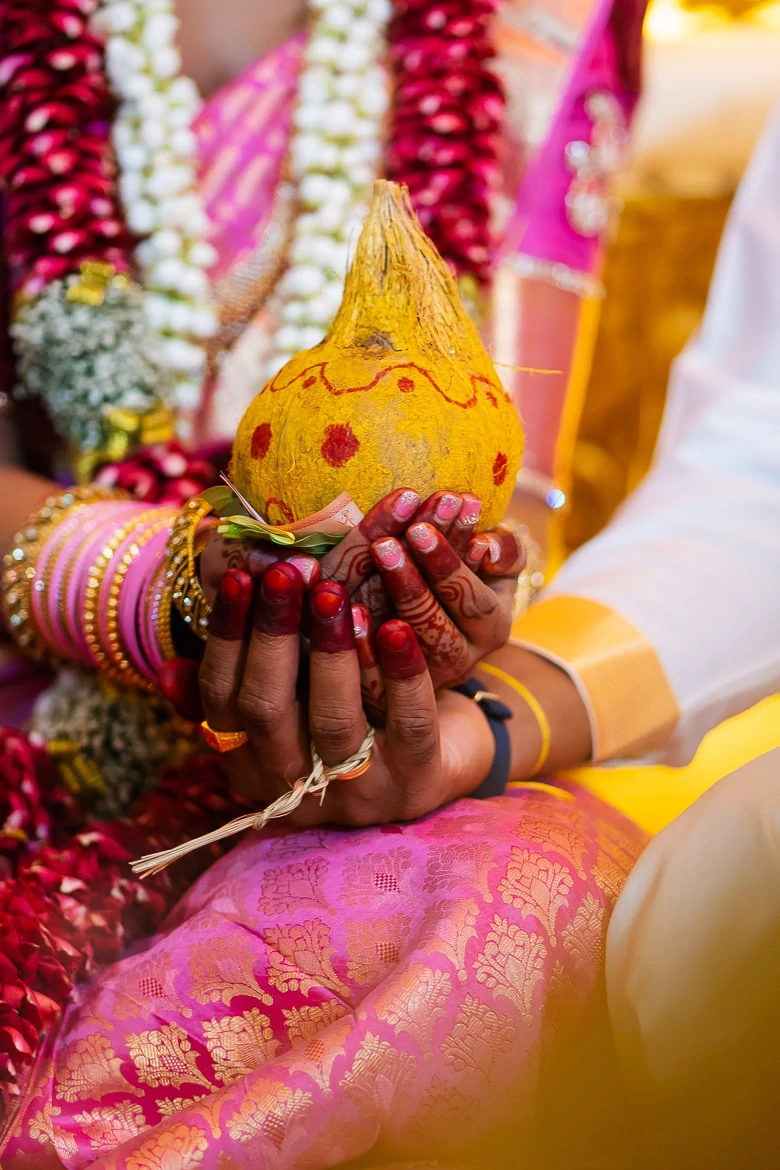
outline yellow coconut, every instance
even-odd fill
[[[234,447],[231,478],[236,487],[268,522],[278,525],[307,518],[347,491],[364,513],[394,488],[411,487],[425,497],[440,489],[475,492],[483,501],[481,527],[493,527],[505,513],[521,458],[524,438],[514,405],[502,387],[475,328],[462,305],[455,280],[418,223],[404,190],[383,180],[375,185],[372,203],[347,279],[342,306],[322,343],[295,356],[255,397],[240,423]]]

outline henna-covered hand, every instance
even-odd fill
[[[509,634],[517,579],[525,564],[525,551],[514,534],[501,529],[473,535],[482,508],[478,498],[468,493],[438,492],[421,503],[415,492],[401,489],[382,500],[321,564],[323,578],[342,582],[361,610],[368,613],[376,627],[395,614],[411,624],[427,659],[434,684],[438,690],[464,680],[481,658],[505,644]],[[369,710],[376,712],[383,699],[375,685],[365,696]]]
[[[320,578],[320,563],[315,557],[270,543],[252,544],[241,541],[227,540],[215,534],[200,556],[199,575],[204,592],[209,602],[213,605],[221,582],[229,569],[245,572],[257,581],[270,565],[279,561],[293,565],[301,575],[306,586],[314,585]]]

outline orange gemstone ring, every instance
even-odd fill
[[[222,732],[211,728],[207,721],[202,721],[201,726],[201,732],[205,740],[213,749],[222,754],[230,752],[244,746],[248,741],[249,737],[245,731]]]

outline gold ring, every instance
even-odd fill
[[[205,740],[213,749],[222,754],[230,752],[244,746],[248,741],[249,737],[245,731],[222,732],[211,728],[207,721],[202,721],[201,726],[201,732]]]

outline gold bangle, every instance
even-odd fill
[[[32,616],[32,593],[37,576],[36,563],[42,549],[51,533],[74,506],[81,506],[105,500],[126,498],[123,494],[109,488],[90,485],[71,489],[57,496],[50,496],[14,536],[10,551],[3,558],[2,588],[0,592],[0,602],[7,625],[18,645],[28,654],[48,662],[55,660]]]
[[[84,636],[94,665],[106,672],[113,673],[109,649],[101,641],[98,611],[99,595],[111,560],[122,543],[137,528],[159,514],[159,509],[151,509],[140,512],[132,520],[115,531],[103,547],[88,573],[84,600],[83,625]]]
[[[168,578],[172,584],[171,600],[184,621],[201,640],[206,639],[211,609],[196,574],[195,562],[197,554],[196,543],[198,526],[212,510],[212,506],[200,497],[195,497],[186,504],[174,522],[168,546]]]
[[[127,657],[119,629],[119,608],[120,592],[126,575],[144,544],[170,525],[174,512],[172,508],[161,514],[157,513],[158,519],[145,528],[121,558],[110,580],[107,602],[106,628],[107,644],[106,648],[109,662],[107,673],[123,685],[145,690],[150,692],[155,689],[151,681],[134,668]]]
[[[164,561],[161,570],[152,580],[148,590],[145,605],[145,618],[147,625],[151,624],[154,629],[163,661],[169,661],[177,656],[171,629],[172,587],[167,578],[167,561]]]
[[[526,703],[537,722],[541,737],[541,745],[539,754],[529,774],[535,775],[544,767],[550,754],[551,744],[551,729],[548,717],[538,700],[526,686],[507,672],[491,664],[479,662],[476,669],[499,679],[518,694]]]

